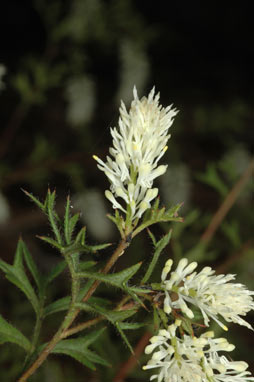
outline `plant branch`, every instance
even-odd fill
[[[68,333],[68,330],[72,323],[80,312],[80,310],[78,309],[73,310],[73,304],[71,304],[69,309],[60,327],[54,336],[51,340],[39,355],[35,361],[22,375],[18,380],[18,382],[26,382],[29,377],[36,371],[45,360],[56,345],[60,340],[66,337],[65,333]],[[102,273],[108,273],[113,266],[116,262],[119,257],[123,254],[125,250],[130,244],[126,237],[120,241],[120,242],[117,248],[113,253],[105,267],[103,268]],[[90,288],[87,293],[84,297],[82,301],[85,302],[91,297],[97,288],[100,283],[99,281],[95,281]],[[69,333],[73,333],[78,331],[74,331],[75,328],[69,330]],[[87,322],[82,325],[87,325]],[[77,330],[80,331],[81,329]]]
[[[62,339],[66,338],[81,331],[98,323],[106,319],[106,317],[102,316],[98,316],[100,317],[97,317],[88,321],[81,323],[77,325],[76,326],[66,330],[62,333],[61,338]]]
[[[214,215],[209,225],[201,237],[200,241],[206,244],[210,241],[216,231],[230,209],[232,207],[243,188],[253,173],[254,169],[254,159],[252,159],[249,164],[244,173],[231,190],[226,197],[224,201],[217,211]]]
[[[62,339],[66,338],[81,331],[98,323],[104,320],[106,320],[106,317],[104,316],[100,316],[98,317],[97,317],[88,321],[81,323],[77,325],[76,326],[64,331],[64,332],[62,335]],[[120,303],[119,303],[114,311],[121,311],[133,308],[134,304],[135,303],[130,303],[122,305],[126,300],[126,297],[124,297]],[[127,296],[128,298],[130,297],[128,296]]]

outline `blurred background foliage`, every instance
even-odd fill
[[[112,210],[102,193],[109,185],[91,157],[95,153],[102,158],[106,156],[111,140],[109,127],[117,124],[120,98],[129,106],[132,96],[132,88],[136,84],[139,96],[146,95],[153,85],[160,93],[163,106],[173,103],[180,111],[171,129],[172,137],[162,162],[168,163],[168,172],[158,181],[161,203],[168,205],[184,201],[182,213],[186,222],[174,224],[171,244],[160,259],[160,267],[169,256],[178,261],[183,255],[214,267],[220,272],[238,273],[238,280],[254,290],[253,205],[253,47],[248,38],[252,15],[246,3],[209,3],[115,0],[11,0],[5,2],[1,11],[0,88],[0,230],[1,256],[5,261],[12,262],[17,241],[21,233],[41,270],[48,270],[59,261],[59,255],[36,239],[35,234],[47,234],[48,227],[45,219],[23,194],[21,188],[44,198],[48,186],[57,190],[59,212],[63,211],[66,196],[70,193],[74,210],[81,210],[81,223],[87,225],[90,243],[117,242],[118,236],[106,214]],[[111,363],[111,369],[99,368],[94,373],[66,357],[51,356],[31,381],[77,382],[86,381],[112,381],[116,375],[120,375],[115,381],[121,381],[121,367],[130,355],[113,328],[104,332],[96,344],[96,351]],[[0,310],[2,315],[28,334],[34,319],[29,304],[19,292],[0,275]],[[13,345],[3,345],[0,352],[0,380],[9,381],[14,380],[22,361],[22,351]],[[254,339],[246,329],[230,326],[229,339],[237,345],[233,358],[246,360],[254,370],[253,353]],[[117,269],[151,257],[152,244],[147,234],[134,241],[124,258],[120,260]],[[66,295],[69,289],[66,273],[57,283],[47,300]],[[148,381],[148,373],[142,371],[138,363],[125,376],[125,381]],[[53,334],[61,317],[57,315],[48,319],[43,335],[44,342]],[[144,337],[144,328],[130,333],[130,342],[135,346]],[[120,297],[117,291],[99,289],[98,294],[118,302]],[[163,225],[152,229],[159,237],[170,228]],[[219,209],[218,219],[214,232],[209,224]],[[105,250],[95,260],[106,259],[110,252]],[[142,354],[139,363],[145,362]],[[253,322],[253,313],[248,319]]]

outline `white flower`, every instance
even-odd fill
[[[227,322],[234,322],[252,329],[251,325],[239,316],[245,316],[250,310],[254,309],[254,302],[252,296],[254,292],[247,289],[244,285],[237,283],[232,283],[228,282],[235,279],[235,275],[230,274],[226,275],[214,275],[215,271],[208,267],[203,268],[201,272],[193,272],[197,266],[197,262],[193,262],[188,265],[188,259],[181,259],[175,271],[171,272],[169,280],[165,280],[171,268],[172,264],[172,259],[167,262],[162,272],[162,285],[165,289],[164,311],[169,314],[172,308],[181,309],[190,319],[195,316],[187,304],[190,303],[195,305],[201,310],[204,320],[205,325],[209,326],[209,317],[215,320],[223,329],[227,330],[227,327],[218,319],[217,315],[221,315]],[[178,299],[172,301],[169,293],[173,291],[177,294]]]
[[[177,326],[182,323],[178,320],[179,322],[169,326],[167,330],[160,330],[157,336],[153,336],[150,340],[151,344],[145,348],[145,353],[149,354],[153,353],[152,357],[143,368],[145,370],[158,368],[158,374],[153,375],[149,380],[156,380],[159,382],[235,382],[254,381],[254,377],[247,377],[251,374],[246,370],[249,364],[241,361],[230,361],[224,356],[219,356],[218,351],[231,352],[235,347],[223,338],[213,338],[214,332],[206,332],[198,338],[187,335],[183,335],[180,339],[176,334]]]
[[[193,338],[187,335],[185,335],[182,340],[176,337],[176,330],[178,325],[173,324],[168,327],[168,330],[160,330],[157,336],[152,337],[150,340],[151,344],[145,348],[145,354],[151,354],[156,349],[157,351],[153,354],[152,358],[148,361],[147,365],[143,367],[144,370],[156,368],[159,368],[158,373],[152,376],[150,380],[156,379],[160,382],[200,382],[204,381],[205,373],[202,369],[200,362],[201,358],[203,355],[202,349],[208,340]]]
[[[235,348],[234,345],[228,343],[225,339],[221,338],[217,339],[213,339],[213,332],[207,332],[200,337],[204,338],[207,337],[208,342],[204,350],[204,356],[201,362],[204,371],[209,379],[206,380],[216,382],[239,382],[254,381],[254,378],[250,376],[251,374],[250,372],[245,370],[248,368],[248,364],[243,361],[230,361],[224,356],[220,356],[217,351],[231,351]]]
[[[104,172],[108,178],[111,184],[110,190],[105,191],[106,196],[112,203],[114,208],[118,208],[125,212],[127,211],[116,199],[121,198],[129,208],[132,220],[136,218],[140,218],[146,209],[150,208],[150,202],[158,195],[158,188],[152,188],[154,179],[165,173],[167,166],[163,165],[158,166],[158,162],[167,149],[166,143],[170,137],[168,131],[173,122],[173,118],[178,112],[170,106],[163,108],[159,103],[159,93],[155,96],[155,88],[152,89],[147,98],[138,99],[136,87],[133,88],[134,99],[131,104],[130,112],[128,112],[123,102],[121,102],[119,124],[119,128],[111,128],[111,134],[113,138],[113,146],[109,151],[112,157],[107,156],[107,162],[104,162],[96,156],[93,157],[98,163],[98,168]]]

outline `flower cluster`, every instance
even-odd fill
[[[167,275],[171,269],[172,264],[172,260],[167,261],[162,272],[162,286],[165,291],[164,309],[166,313],[170,313],[172,308],[179,309],[191,319],[195,316],[194,315],[188,304],[192,304],[199,308],[203,316],[205,325],[209,326],[209,317],[216,321],[225,331],[228,328],[218,319],[218,315],[222,316],[227,322],[233,322],[247,327],[252,330],[251,325],[239,316],[245,316],[250,310],[254,309],[254,302],[251,296],[254,295],[254,291],[249,291],[244,285],[237,283],[231,283],[230,281],[235,279],[235,275],[230,274],[226,275],[214,275],[215,271],[208,267],[204,267],[199,273],[193,272],[198,263],[194,262],[188,264],[188,259],[184,258],[180,260],[175,271],[170,273],[170,278],[166,280]],[[176,300],[172,301],[170,294],[172,291],[176,293],[178,297]]]
[[[107,162],[104,162],[95,155],[93,157],[98,163],[98,168],[103,171],[108,178],[111,184],[110,190],[106,190],[105,195],[111,202],[113,207],[121,210],[126,213],[128,210],[132,221],[133,219],[140,218],[145,211],[150,207],[150,202],[158,195],[158,188],[152,188],[154,179],[165,173],[167,166],[157,164],[167,149],[167,142],[170,137],[168,131],[173,122],[174,117],[177,113],[176,109],[172,109],[171,105],[165,108],[159,105],[159,92],[156,96],[154,87],[147,97],[138,98],[136,87],[133,89],[134,99],[128,112],[123,102],[121,102],[119,124],[119,128],[111,128],[111,133],[113,140],[113,146],[109,150],[111,157],[107,155]],[[126,203],[126,208],[115,199],[120,198]]]
[[[203,334],[198,338],[187,335],[180,338],[176,335],[177,327],[182,324],[180,320],[176,320],[175,324],[170,325],[167,329],[160,330],[157,336],[153,336],[150,340],[151,344],[146,347],[145,352],[147,354],[154,352],[151,359],[148,361],[147,365],[143,367],[144,370],[156,368],[159,368],[158,374],[152,375],[151,380],[157,379],[160,382],[207,382],[239,382],[254,381],[254,378],[250,376],[250,372],[246,371],[248,364],[241,361],[236,362],[228,360],[226,357],[218,354],[219,351],[229,352],[235,349],[234,345],[228,343],[225,338],[214,338],[214,333],[210,331]]]
[[[214,338],[213,332],[209,331],[197,338],[193,335],[185,334],[180,320],[176,320],[174,324],[170,325],[167,329],[159,330],[158,336],[153,336],[150,340],[151,344],[146,347],[145,353],[150,354],[154,352],[144,369],[159,368],[158,374],[152,375],[151,380],[156,379],[160,382],[237,382],[254,381],[247,370],[248,364],[241,361],[237,362],[228,360],[224,355],[218,355],[220,351],[228,352],[234,350],[234,345],[230,344],[223,338]],[[235,279],[235,275],[214,275],[215,271],[208,267],[204,267],[200,272],[196,272],[197,262],[188,263],[188,259],[182,258],[175,269],[167,279],[173,263],[171,259],[167,261],[162,271],[161,280],[161,288],[165,292],[164,305],[164,313],[169,314],[175,309],[181,312],[191,320],[195,317],[191,307],[194,305],[201,311],[205,325],[208,326],[211,318],[217,322],[223,329],[227,330],[226,326],[219,320],[218,315],[228,322],[234,322],[252,329],[251,325],[239,316],[245,316],[250,310],[254,309],[253,292],[248,290],[244,285],[229,282]],[[176,329],[181,325],[181,330]]]

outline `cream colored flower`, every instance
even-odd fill
[[[173,122],[174,117],[178,112],[170,106],[163,108],[159,103],[159,92],[156,96],[154,87],[146,98],[139,99],[135,86],[133,92],[134,98],[129,113],[122,101],[120,109],[119,127],[111,128],[111,133],[113,140],[113,145],[109,150],[111,157],[107,155],[107,161],[104,162],[96,156],[93,157],[98,163],[98,168],[104,172],[108,178],[111,184],[110,190],[105,191],[106,196],[111,202],[113,207],[121,210],[126,213],[128,208],[131,216],[131,220],[141,217],[144,212],[150,207],[150,202],[158,195],[158,188],[152,188],[154,179],[165,173],[167,166],[157,164],[167,149],[167,142],[170,137],[168,131]]]
[[[145,349],[145,353],[149,354],[153,353],[152,357],[143,368],[144,370],[153,369],[158,369],[157,373],[152,376],[149,380],[156,380],[159,382],[237,382],[254,381],[254,377],[250,377],[250,373],[246,371],[248,364],[241,361],[230,361],[224,356],[220,356],[217,352],[231,352],[236,347],[228,342],[225,338],[214,338],[214,333],[210,331],[205,333],[198,338],[187,335],[183,335],[182,337],[178,337],[177,328],[182,322],[178,320],[166,329],[160,330],[157,336],[153,336],[150,340],[150,344]]]
[[[149,354],[153,353],[152,358],[148,361],[147,365],[143,366],[143,370],[158,368],[157,374],[153,375],[149,380],[156,380],[159,382],[200,382],[204,381],[205,373],[200,365],[200,361],[203,354],[202,350],[207,341],[203,339],[194,339],[188,335],[181,339],[176,336],[177,326],[182,323],[180,321],[169,326],[167,330],[164,329],[159,331],[158,335],[151,338],[150,341],[152,343],[145,348],[145,353]]]
[[[205,325],[209,325],[210,318],[214,319],[223,329],[227,330],[227,327],[218,319],[218,315],[222,316],[227,322],[234,322],[252,329],[251,325],[239,316],[245,316],[249,311],[254,309],[254,302],[252,296],[254,292],[247,289],[244,285],[237,283],[231,283],[230,281],[235,279],[235,275],[230,274],[226,275],[214,275],[215,271],[208,267],[203,268],[200,273],[193,272],[197,265],[196,261],[189,264],[186,258],[180,260],[176,270],[170,273],[170,277],[167,281],[166,278],[172,266],[172,259],[167,262],[162,272],[162,285],[165,289],[164,311],[168,314],[172,308],[181,309],[188,317],[192,319],[194,315],[188,304],[192,304],[198,307],[202,313]],[[173,291],[177,294],[178,299],[172,301],[169,294]]]

